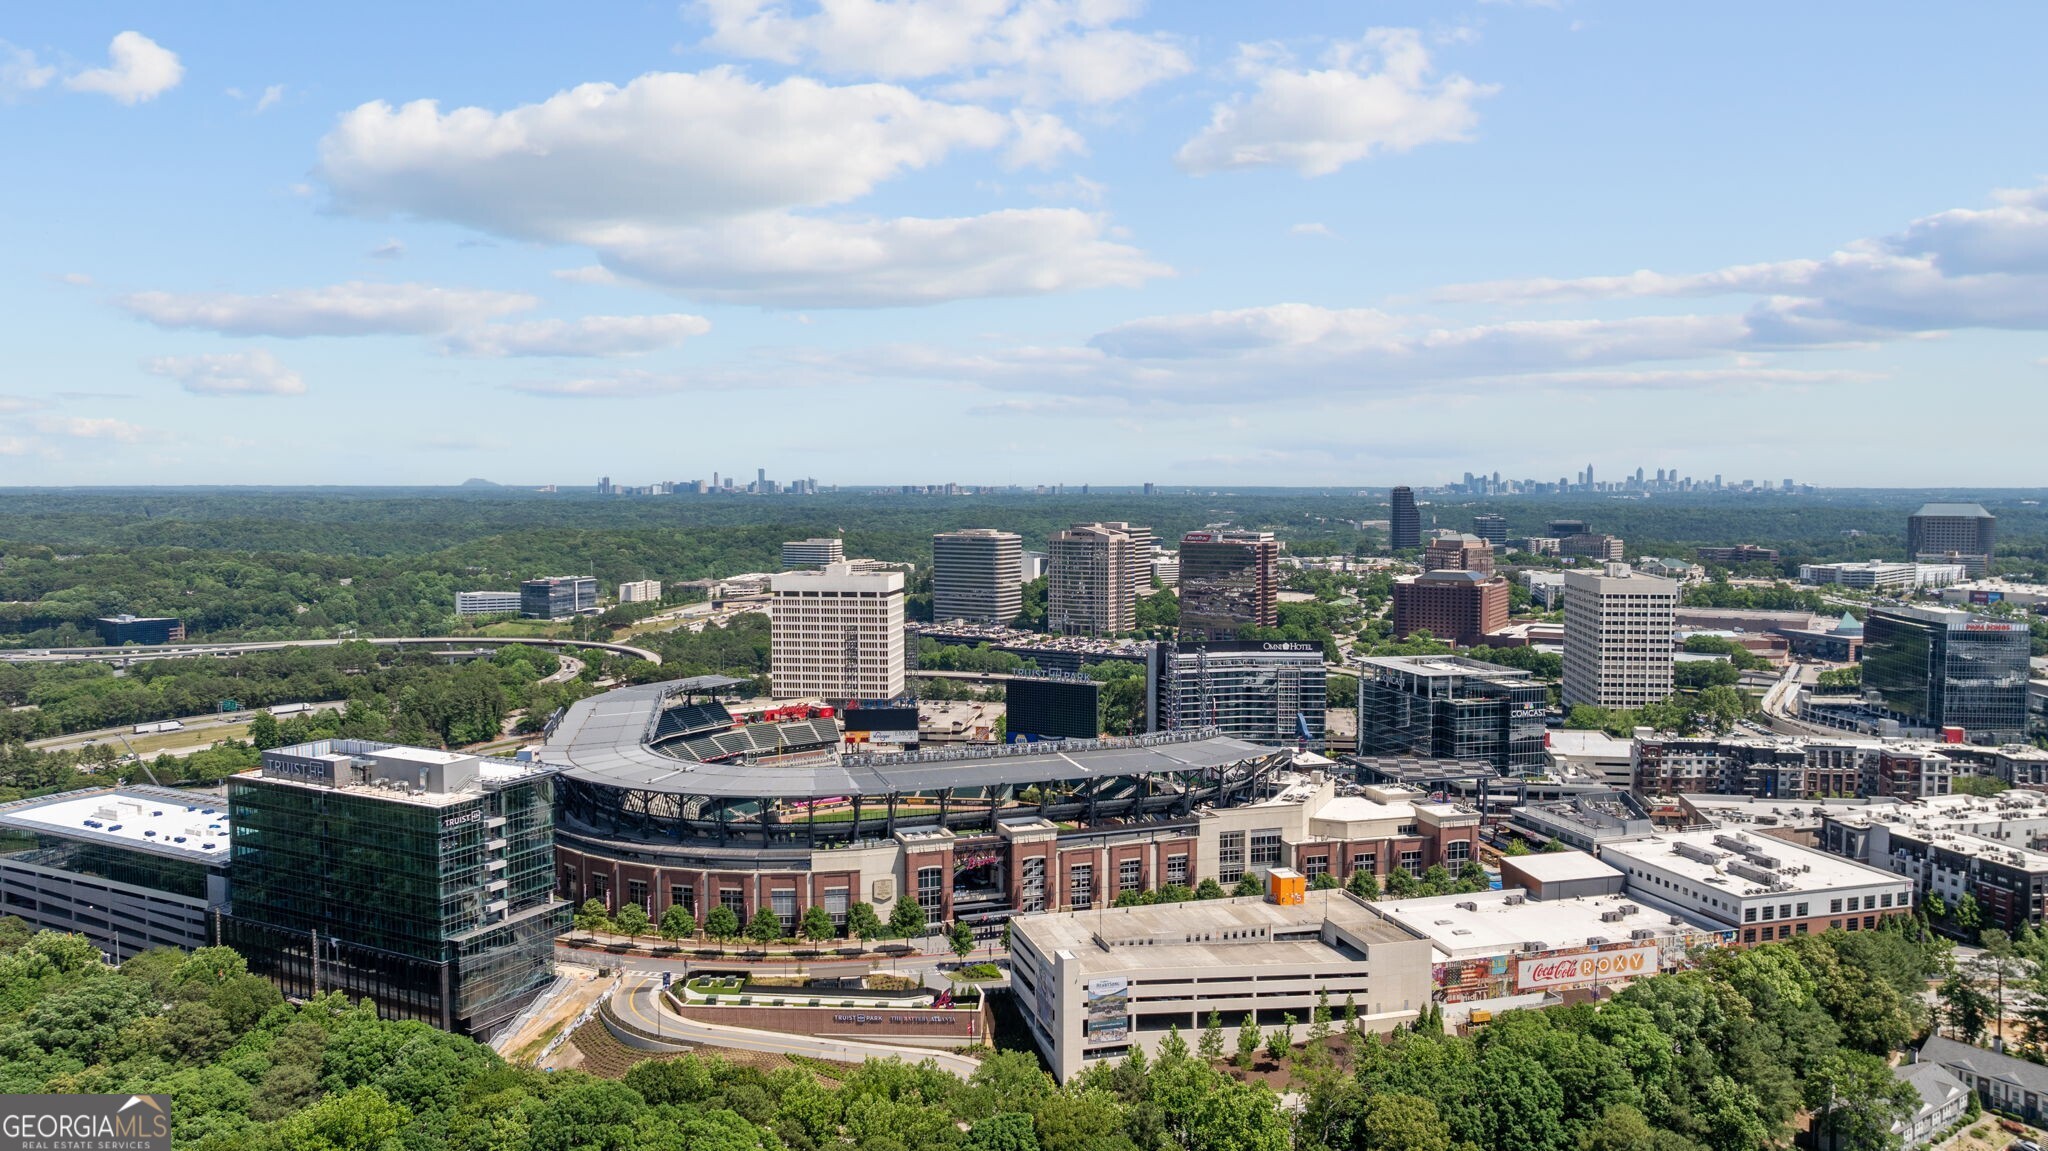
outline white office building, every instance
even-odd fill
[[[617,601],[621,604],[659,601],[662,596],[662,582],[657,580],[643,580],[639,581],[624,582],[618,585]]]
[[[970,529],[937,534],[933,538],[933,619],[940,620],[962,619],[997,624],[1011,623],[1022,611],[1022,538],[1014,533],[985,529]]]
[[[455,608],[457,616],[517,615],[521,610],[521,593],[517,591],[501,591],[480,590],[456,592]]]
[[[814,538],[805,540],[784,542],[781,548],[781,564],[786,569],[809,568],[821,568],[831,564],[843,562],[845,558],[842,540],[835,538]]]
[[[779,698],[818,697],[829,699],[889,699],[902,695],[905,687],[904,576],[899,572],[855,573],[848,564],[836,563],[816,571],[779,572],[770,580],[771,662],[774,695]]]
[[[1673,691],[1674,615],[1679,595],[1678,585],[1670,580],[1643,575],[1624,563],[1607,563],[1601,571],[1570,571],[1564,577],[1564,654],[1563,701],[1566,706],[1585,704],[1618,709],[1637,707],[1666,698]]]
[[[1314,891],[1291,905],[1250,898],[1020,916],[1012,922],[1012,987],[1029,1031],[1059,1080],[1069,1081],[1091,1064],[1124,1058],[1134,1045],[1153,1055],[1174,1027],[1191,1047],[1212,1010],[1232,1029],[1249,1013],[1268,1032],[1293,1015],[1296,1039],[1304,1038],[1322,992],[1337,1012],[1351,998],[1364,1031],[1381,1034],[1414,1019],[1431,998],[1432,948],[1428,940],[1375,914],[1365,903],[1341,891]]]

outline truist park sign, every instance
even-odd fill
[[[1656,945],[1650,944],[1602,951],[1559,955],[1554,953],[1517,961],[1516,988],[1523,992],[1580,984],[1653,975],[1659,970],[1660,951]]]

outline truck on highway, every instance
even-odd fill
[[[175,720],[168,720],[134,725],[132,733],[137,735],[170,732],[183,730],[184,726],[182,722]]]
[[[302,703],[289,703],[272,706],[267,709],[272,716],[281,718],[309,713],[315,710],[313,704],[300,702]]]

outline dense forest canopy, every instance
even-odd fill
[[[605,585],[647,577],[672,582],[776,569],[781,541],[817,535],[843,535],[848,554],[927,564],[934,531],[991,525],[1020,533],[1031,548],[1074,521],[1123,519],[1144,524],[1169,543],[1186,530],[1221,523],[1275,531],[1295,554],[1368,554],[1384,547],[1384,532],[1363,525],[1387,518],[1384,496],[1353,491],[1261,490],[1203,495],[1116,493],[950,497],[843,491],[811,497],[690,496],[630,497],[466,487],[462,489],[153,489],[15,490],[0,501],[0,643],[21,646],[91,644],[90,619],[121,611],[179,616],[194,637],[262,639],[337,634],[442,634],[456,626],[451,604],[456,590],[513,587],[519,579],[552,574],[593,574]],[[1541,534],[1551,518],[1574,517],[1627,540],[1629,555],[1688,555],[1695,546],[1749,542],[1781,549],[1781,573],[1803,561],[1895,557],[1903,553],[1905,517],[1925,498],[1955,493],[1849,491],[1791,495],[1713,494],[1613,497],[1425,498],[1425,524],[1466,530],[1477,513],[1506,516],[1510,535]],[[1999,515],[2000,567],[2011,572],[2048,572],[2048,517],[2032,492],[1969,493]]]

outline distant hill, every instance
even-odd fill
[[[468,478],[458,486],[466,488],[496,488],[504,486],[493,481],[480,478]]]

